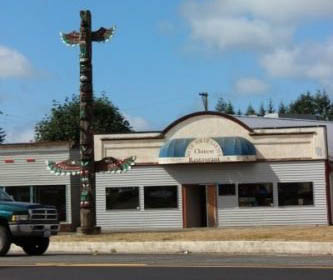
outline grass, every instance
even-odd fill
[[[232,240],[277,241],[306,241],[329,242],[333,242],[333,226],[265,226],[261,227],[243,227],[221,228],[207,229],[209,228],[199,229],[188,229],[177,231],[165,231],[143,232],[122,232],[104,233],[97,235],[80,235],[73,233],[61,233],[57,236],[52,236],[52,241],[66,242],[75,241],[90,241],[94,242],[111,241],[125,241],[129,242],[142,241],[222,241]]]

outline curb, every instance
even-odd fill
[[[47,253],[65,253],[98,254],[113,254],[117,253],[126,254],[156,254],[203,253],[238,254],[243,254],[290,255],[304,255],[333,256],[333,243],[329,242],[295,242],[263,241],[169,241],[157,242],[153,241],[141,242],[94,242],[79,241],[75,242],[51,242]],[[11,252],[16,252],[23,251],[19,247],[12,245]]]

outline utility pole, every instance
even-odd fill
[[[96,185],[95,172],[94,147],[92,127],[93,113],[93,94],[92,71],[92,42],[104,42],[109,40],[113,34],[115,29],[114,27],[107,29],[101,27],[98,31],[91,32],[91,14],[89,10],[84,11],[80,11],[81,22],[80,27],[80,32],[75,31],[66,34],[60,33],[64,42],[69,45],[79,45],[80,49],[80,166],[80,188],[81,192],[80,205],[80,213],[81,227],[79,231],[84,234],[91,234],[98,233],[100,230],[96,225],[95,189]]]
[[[207,92],[203,92],[198,94],[202,97],[202,101],[204,106],[205,111],[208,111],[208,94]]]

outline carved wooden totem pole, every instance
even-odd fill
[[[104,42],[109,40],[113,35],[115,28],[106,29],[102,27],[98,30],[93,32],[91,30],[91,16],[90,11],[80,11],[81,23],[79,32],[74,31],[70,33],[66,34],[61,33],[61,37],[66,44],[72,46],[79,45],[80,49],[80,162],[71,161],[69,160],[58,163],[47,161],[48,168],[57,175],[80,175],[80,185],[81,191],[80,212],[81,226],[80,231],[85,234],[97,233],[100,230],[96,227],[95,198],[95,187],[96,183],[95,176],[95,172],[100,172],[119,173],[128,170],[134,163],[135,158],[131,157],[122,161],[109,157],[95,163],[94,158],[94,148],[92,124],[93,116],[93,96],[92,73],[92,42]]]

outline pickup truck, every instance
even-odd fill
[[[27,255],[42,255],[47,249],[49,245],[49,237],[58,233],[59,229],[59,225],[57,211],[54,206],[47,206],[39,204],[35,204],[15,201],[4,191],[0,187],[0,256],[6,255],[9,250],[12,243],[13,243],[22,248]]]

